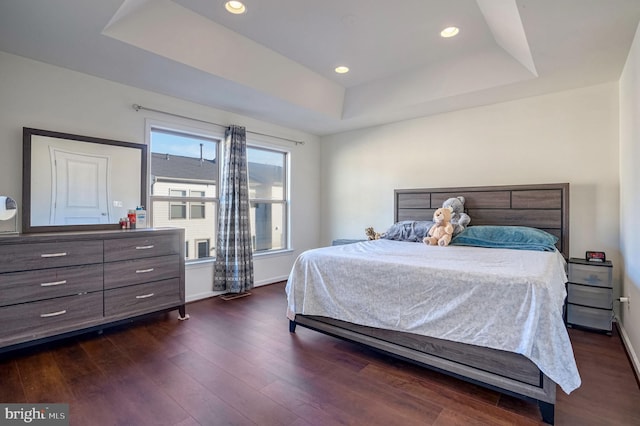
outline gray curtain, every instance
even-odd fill
[[[230,293],[244,293],[253,287],[254,278],[250,223],[250,205],[249,200],[246,143],[246,132],[244,127],[238,126],[231,126],[226,131],[223,146],[222,179],[220,183],[220,199],[218,213],[218,234],[216,252],[214,283],[214,290]]]

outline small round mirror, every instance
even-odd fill
[[[0,196],[0,220],[8,220],[12,218],[16,215],[17,211],[17,205],[16,201],[9,197],[5,196]]]

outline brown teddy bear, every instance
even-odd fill
[[[368,238],[368,240],[377,240],[381,238],[381,234],[377,232],[375,232],[373,227],[369,227],[365,229],[365,233]]]
[[[451,222],[452,208],[448,207],[439,208],[434,212],[433,219],[434,223],[429,230],[423,241],[426,245],[438,245],[442,247],[447,246],[451,240],[454,228]]]

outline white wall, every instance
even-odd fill
[[[275,139],[269,141],[261,140],[261,146],[269,142],[275,147],[291,148],[291,214],[293,251],[271,256],[255,257],[255,275],[256,285],[266,284],[286,278],[297,255],[303,250],[317,246],[319,239],[319,146],[317,137],[236,114],[206,107],[159,94],[134,88],[58,67],[0,52],[0,179],[0,194],[12,196],[22,206],[21,188],[22,182],[22,127],[28,127],[145,144],[145,118],[171,122],[172,118],[154,113],[136,112],[131,108],[134,103],[203,120],[226,124],[232,123],[245,126],[247,130],[305,141],[305,145],[298,146]],[[187,267],[187,301],[210,295],[213,270],[211,263]],[[197,122],[195,126],[207,126]]]
[[[501,185],[570,182],[570,256],[583,257],[586,250],[604,250],[616,265],[616,281],[620,281],[619,218],[619,140],[618,83],[609,83],[586,88],[421,118],[322,138],[322,236],[324,244],[335,238],[364,238],[364,228],[372,226],[381,233],[393,222],[393,189],[400,188]]]
[[[640,207],[640,51],[640,26],[639,26],[620,80],[620,199],[621,247],[623,274],[622,294],[630,298],[630,303],[621,306],[619,317],[625,333],[627,348],[634,362],[635,370],[640,376],[640,364],[637,358],[640,350]]]

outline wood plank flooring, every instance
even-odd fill
[[[70,403],[71,425],[295,425],[542,425],[536,404],[520,400],[379,354],[373,351],[299,327],[294,335],[289,333],[285,312],[284,282],[254,289],[250,297],[227,301],[215,298],[188,304],[189,321],[178,321],[176,312],[160,315],[121,327],[2,355],[0,359],[0,402],[36,403],[45,402]],[[568,397],[558,388],[556,425],[640,425],[640,391],[618,335],[608,336],[577,330],[569,330],[583,385]]]

